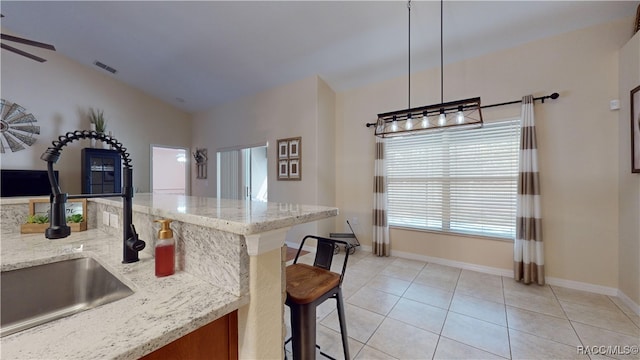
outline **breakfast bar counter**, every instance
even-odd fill
[[[0,340],[0,356],[4,359],[137,359],[249,303],[249,295],[235,296],[186,272],[178,272],[171,277],[155,278],[153,257],[143,253],[139,262],[131,264],[121,264],[121,240],[96,229],[74,233],[68,238],[52,241],[39,234],[3,235],[1,244],[2,266],[3,271],[83,257],[93,258],[135,292],[131,296],[107,304],[4,337]]]
[[[74,233],[66,239],[48,240],[42,235],[9,234],[3,229],[1,248],[2,271],[72,258],[88,256],[94,258],[133,290],[133,295],[111,303],[2,338],[0,345],[2,358],[83,358],[134,359],[145,355],[222,316],[238,309],[238,356],[245,359],[284,357],[282,344],[283,324],[282,315],[284,284],[282,250],[286,233],[292,226],[335,216],[339,210],[330,207],[274,203],[267,203],[174,195],[136,194],[133,199],[133,223],[148,247],[140,253],[140,262],[122,265],[122,201],[110,198],[89,199],[88,222],[90,230]],[[152,222],[161,218],[171,219],[176,241],[176,274],[165,278],[155,278],[153,253],[154,241],[159,225]]]

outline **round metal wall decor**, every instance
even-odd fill
[[[0,99],[0,112],[1,116],[0,123],[0,152],[4,153],[8,151],[15,152],[22,150],[29,146],[32,146],[37,140],[35,136],[40,134],[40,127],[35,124],[37,121],[33,115],[29,113],[25,113],[26,109],[15,103],[12,103],[4,99]]]

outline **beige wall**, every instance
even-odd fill
[[[542,208],[547,276],[614,288],[618,287],[618,163],[612,160],[618,158],[618,114],[609,110],[609,100],[618,98],[618,51],[629,38],[632,18],[529,43],[525,45],[458,63],[446,65],[444,71],[444,101],[480,96],[484,105],[515,100],[528,93],[537,96],[560,92],[559,100],[536,104],[535,113],[538,131],[542,194]],[[376,114],[406,108],[406,76],[337,94],[337,107],[336,161],[337,165],[337,206],[342,210],[338,220],[358,218],[359,238],[364,245],[371,245],[372,180],[374,149],[373,129],[364,127],[364,123],[376,121]],[[437,257],[510,271],[512,262],[512,243],[508,242],[394,229],[391,233],[392,250],[427,257]],[[439,68],[412,75],[412,106],[426,105],[439,102]],[[520,116],[520,105],[488,109],[483,112],[486,122]]]
[[[46,162],[40,160],[40,156],[58,135],[78,129],[89,129],[89,122],[86,115],[90,107],[103,109],[107,122],[107,128],[128,150],[131,155],[134,172],[134,185],[140,192],[148,192],[150,181],[150,143],[190,148],[191,142],[191,121],[189,115],[120,82],[109,76],[79,64],[54,52],[32,48],[32,52],[49,60],[44,63],[39,63],[6,51],[0,51],[1,69],[1,95],[3,99],[20,104],[37,118],[41,131],[36,143],[28,149],[13,153],[9,152],[0,156],[2,169],[46,169]],[[66,146],[55,168],[60,171],[61,190],[72,194],[81,192],[80,148],[89,147],[89,140],[81,140]]]
[[[335,160],[336,156],[335,143],[335,101],[336,97],[334,91],[321,79],[318,80],[318,112],[316,125],[318,140],[316,144],[317,148],[317,195],[317,201],[319,205],[335,206],[336,193]],[[331,218],[318,222],[318,229],[316,234],[327,236],[334,230],[335,220]]]
[[[333,132],[334,115],[333,92],[320,78],[314,76],[288,84],[196,114],[193,119],[193,147],[207,148],[209,156],[208,167],[208,179],[192,179],[192,195],[216,197],[216,152],[222,149],[232,147],[245,147],[268,143],[268,201],[276,202],[319,205],[333,205],[334,187],[331,163],[334,159]],[[277,181],[276,153],[275,148],[277,139],[295,137],[302,136],[302,181]],[[305,234],[329,233],[332,220],[297,225],[288,235],[287,241],[298,239]]]
[[[621,109],[619,113],[619,162],[619,248],[619,290],[636,304],[640,304],[640,174],[631,173],[631,166],[630,107],[630,91],[640,84],[640,31],[620,50],[619,82],[619,91],[621,103]]]

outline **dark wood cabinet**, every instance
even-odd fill
[[[213,322],[194,331],[141,358],[141,360],[164,360],[168,359],[177,360],[189,360],[232,359],[238,359],[238,338],[237,311],[233,312],[218,319]]]
[[[82,181],[82,194],[121,193],[122,172],[121,157],[119,153],[115,150],[92,148],[83,148],[81,154],[82,167],[81,171]]]

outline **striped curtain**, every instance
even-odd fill
[[[541,223],[539,171],[537,161],[537,153],[536,134],[534,118],[534,102],[532,94],[522,98],[521,131],[521,139],[519,164],[516,236],[514,248],[514,277],[516,281],[521,281],[526,284],[535,283],[544,286],[544,253]]]
[[[387,200],[385,154],[385,138],[376,137],[376,143],[374,169],[374,183],[373,230],[373,254],[380,256],[390,256],[389,229],[387,219]]]

